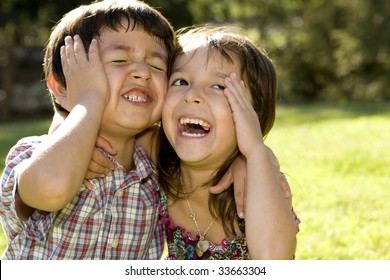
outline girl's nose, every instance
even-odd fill
[[[200,103],[202,99],[201,94],[202,93],[200,88],[193,86],[191,86],[186,93],[184,97],[184,99],[186,103]]]

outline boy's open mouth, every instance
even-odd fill
[[[179,119],[179,129],[180,133],[184,136],[193,137],[202,137],[206,135],[210,132],[211,124],[203,120],[194,118],[186,118],[184,117]]]
[[[148,91],[142,88],[138,87],[134,87],[122,94],[122,97],[126,100],[133,103],[142,103],[149,102],[151,99],[149,94]]]
[[[123,97],[129,101],[132,102],[146,102],[147,100],[147,96],[143,94],[137,93],[127,93],[129,94],[124,94]]]

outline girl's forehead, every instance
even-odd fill
[[[182,67],[189,63],[193,64],[194,63],[208,67],[212,66],[219,67],[225,67],[230,68],[239,66],[239,62],[238,58],[235,53],[230,53],[228,58],[221,54],[221,52],[205,45],[196,48],[188,49],[177,56],[175,62],[175,66]]]

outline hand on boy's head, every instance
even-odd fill
[[[101,63],[97,39],[93,39],[90,44],[88,54],[86,52],[81,38],[77,34],[73,38],[68,35],[65,39],[65,45],[61,47],[61,61],[63,70],[66,80],[66,94],[57,95],[55,101],[70,112],[75,105],[88,98],[91,100],[103,102],[106,106],[109,96],[109,91],[108,82],[102,61]],[[93,75],[94,79],[90,79]]]

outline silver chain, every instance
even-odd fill
[[[197,229],[199,236],[199,240],[203,240],[205,236],[211,228],[215,220],[214,217],[206,230],[203,235],[201,233],[196,219],[196,215],[193,211],[189,201],[187,197],[186,196],[186,200],[188,208],[190,212],[190,216],[192,219]]]

